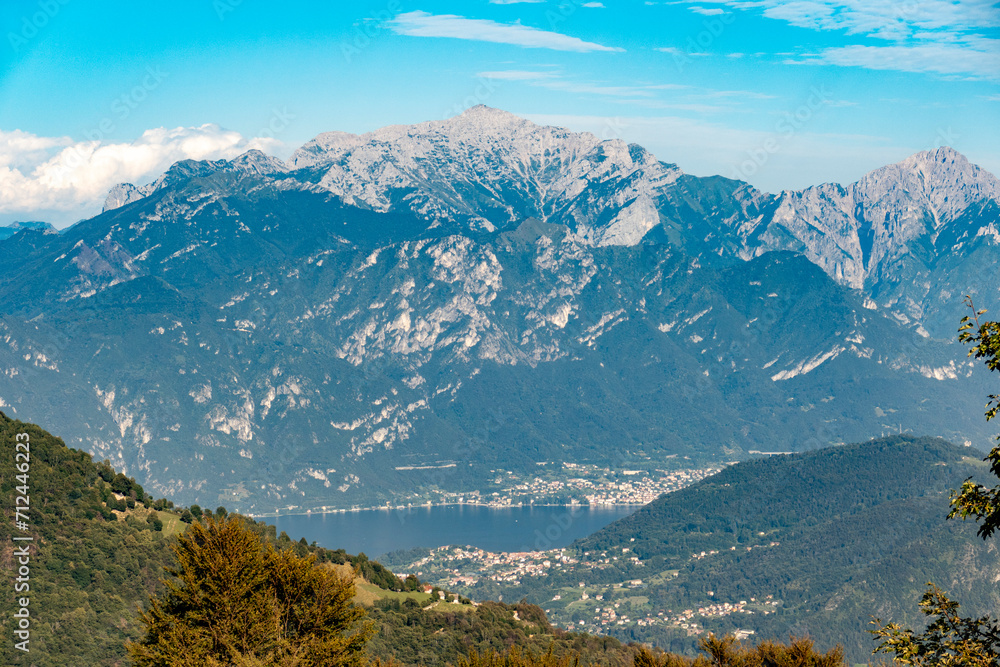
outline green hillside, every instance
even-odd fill
[[[180,523],[176,515],[168,511],[157,512],[161,525],[158,531],[153,514],[141,501],[152,502],[138,485],[129,489],[129,500],[121,505],[127,512],[115,512],[119,502],[89,454],[70,449],[35,425],[12,421],[0,412],[0,441],[3,453],[0,462],[0,488],[5,510],[0,516],[0,533],[17,537],[31,537],[29,590],[18,593],[30,599],[30,654],[15,650],[9,638],[0,645],[0,663],[7,665],[28,664],[39,666],[77,664],[108,665],[122,664],[125,640],[137,636],[134,608],[158,588],[158,580],[170,554],[168,547]],[[15,489],[26,480],[16,478],[14,467],[16,435],[24,433],[30,437],[17,440],[30,444],[30,468],[27,481],[30,503],[26,531],[15,529],[13,513]],[[4,595],[0,597],[4,638],[13,637],[14,587],[15,566],[12,549],[25,543],[5,540],[3,557]],[[74,664],[73,658],[88,659]]]
[[[481,597],[503,595],[505,599],[522,595],[549,610],[554,622],[612,634],[624,640],[650,641],[669,650],[692,652],[699,633],[753,630],[756,638],[809,634],[822,649],[843,643],[851,660],[868,661],[873,643],[866,630],[873,615],[922,626],[916,603],[929,580],[950,592],[969,613],[1000,613],[1000,597],[993,583],[1000,577],[1000,558],[994,546],[977,538],[975,524],[947,520],[948,490],[958,488],[966,477],[986,478],[987,471],[978,451],[957,447],[939,439],[901,436],[798,454],[774,456],[736,464],[699,483],[667,495],[574,545],[573,552],[581,561],[567,572],[542,578],[524,578],[518,587],[484,583],[464,592]],[[602,622],[598,608],[631,619],[623,624]]]
[[[162,588],[163,567],[174,560],[170,548],[177,534],[185,529],[190,512],[175,510],[169,500],[153,500],[139,485],[103,464],[95,463],[87,453],[67,448],[62,441],[33,424],[12,420],[0,411],[0,489],[6,509],[0,515],[0,532],[15,537],[28,537],[32,540],[6,540],[1,561],[5,591],[13,592],[18,565],[13,549],[30,543],[29,590],[17,593],[30,599],[30,652],[25,654],[7,640],[0,645],[0,664],[63,667],[67,665],[125,665],[125,642],[141,636],[137,609]],[[314,551],[321,561],[350,564],[372,587],[403,588],[405,584],[377,563],[298,542],[293,547],[300,552]],[[4,636],[13,637],[14,596],[4,594],[0,603],[0,615]],[[28,490],[27,531],[15,526],[14,499],[19,490]],[[26,481],[14,467],[16,442],[27,443],[30,457]],[[254,528],[280,546],[293,546],[287,535],[276,536],[274,527],[260,523]],[[17,489],[27,481],[27,489]]]
[[[703,631],[755,630],[757,639],[810,634],[822,651],[844,642],[850,659],[866,661],[872,643],[864,631],[871,614],[915,624],[915,601],[929,579],[949,590],[969,611],[998,613],[1000,600],[990,582],[1000,576],[1000,558],[975,536],[974,525],[944,521],[945,491],[985,468],[969,451],[937,439],[894,437],[863,444],[745,462],[684,490],[666,496],[576,545],[580,567],[560,575],[525,581],[518,587],[481,586],[471,593],[480,598],[503,592],[507,599],[527,598],[519,604],[477,603],[447,594],[425,593],[415,577],[402,581],[375,561],[297,542],[265,525],[248,521],[267,541],[355,573],[356,603],[364,605],[376,631],[368,647],[372,658],[394,659],[407,666],[455,664],[467,652],[519,647],[539,654],[551,649],[556,657],[582,655],[584,666],[631,666],[640,641],[691,655]],[[30,540],[30,655],[16,650],[11,642],[4,643],[0,663],[14,665],[126,665],[124,643],[142,636],[137,610],[162,589],[163,566],[172,562],[171,546],[201,508],[175,508],[167,499],[154,500],[138,484],[33,425],[11,420],[0,412],[0,443],[4,452],[0,490],[9,501],[0,521],[6,534]],[[595,599],[625,615],[660,614],[660,622],[605,627],[590,621]],[[691,614],[687,628],[665,622],[678,611],[743,600],[740,611],[712,616]],[[14,589],[20,540],[7,542],[1,560],[6,587]],[[13,637],[16,608],[10,595],[0,605],[3,633]],[[14,498],[27,490],[30,500],[26,529],[15,524]],[[17,442],[29,442],[29,472],[14,469]],[[570,618],[581,632],[567,632],[549,624],[545,609],[563,626]],[[615,634],[602,638],[582,631]]]
[[[127,665],[125,643],[143,635],[137,610],[162,590],[163,567],[173,563],[172,544],[200,508],[179,509],[164,499],[154,501],[140,486],[80,451],[67,448],[62,441],[33,424],[12,420],[0,411],[0,492],[6,503],[0,518],[0,531],[13,537],[29,537],[33,540],[6,540],[0,564],[5,591],[13,591],[19,565],[13,550],[29,542],[29,589],[18,594],[30,598],[30,652],[19,651],[9,639],[0,644],[0,664],[45,667]],[[379,564],[364,557],[320,548],[276,534],[273,526],[247,520],[256,531],[279,547],[317,555],[319,561],[354,572],[357,603],[368,607],[368,617],[378,628],[368,647],[370,656],[399,661],[403,665],[443,665],[467,654],[470,649],[502,651],[514,646],[542,654],[552,648],[555,656],[586,655],[585,665],[616,667],[630,665],[637,648],[611,638],[564,632],[550,626],[540,608],[529,605],[475,604],[467,599],[440,600],[437,591],[424,593],[415,577],[402,581]],[[14,595],[0,597],[0,623],[4,637],[11,638],[16,625]],[[14,498],[21,490],[27,490],[30,501],[26,531],[15,525]],[[28,442],[28,480],[14,467],[17,442]],[[27,480],[27,489],[17,489]]]

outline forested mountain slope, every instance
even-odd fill
[[[976,451],[934,438],[894,436],[863,443],[741,462],[691,486],[668,494],[572,546],[571,552],[580,562],[568,571],[542,577],[523,577],[516,586],[484,582],[465,590],[470,595],[516,597],[522,595],[545,608],[556,623],[606,631],[621,638],[648,641],[676,651],[690,650],[698,633],[753,630],[757,638],[809,634],[825,649],[842,642],[852,660],[866,661],[873,644],[866,630],[873,615],[914,627],[922,624],[916,603],[929,580],[951,593],[969,614],[1000,613],[1000,599],[994,582],[1000,579],[1000,554],[994,544],[978,538],[975,524],[946,520],[949,493],[970,476],[985,481],[989,472]],[[601,613],[612,609],[632,622],[606,624]]]

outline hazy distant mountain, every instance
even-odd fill
[[[37,221],[17,221],[5,226],[0,226],[0,240],[6,239],[23,230],[32,230],[55,233],[54,227],[49,223]]]
[[[400,502],[414,487],[477,487],[498,468],[527,471],[545,459],[615,462],[676,454],[698,460],[731,460],[751,449],[803,449],[904,428],[986,446],[990,434],[980,414],[985,385],[953,340],[964,293],[976,294],[987,308],[996,288],[998,248],[997,181],[948,149],[915,156],[846,187],[826,186],[772,196],[730,179],[690,177],[632,144],[538,126],[501,111],[477,107],[454,119],[361,134],[325,133],[301,148],[286,165],[255,150],[231,161],[179,162],[148,186],[117,185],[101,214],[58,235],[18,235],[3,243],[0,273],[0,403],[21,418],[49,423],[72,444],[108,458],[161,495],[252,510]]]

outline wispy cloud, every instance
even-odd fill
[[[796,26],[816,30],[843,30],[850,34],[861,34],[890,39],[901,39],[914,37],[916,33],[939,36],[965,32],[972,34],[1000,25],[1000,16],[993,0],[869,0],[863,2],[852,0],[813,0],[793,2],[778,0],[761,0],[753,3],[736,0],[728,4],[735,7],[763,6],[765,16],[786,21]]]
[[[651,99],[623,99],[619,100],[614,100],[615,103],[637,108],[678,111],[690,112],[695,114],[718,113],[732,110],[731,108],[723,106],[694,102],[673,102]]]
[[[1000,79],[1000,39],[982,36],[1000,28],[1000,11],[993,0],[811,0],[788,2],[780,0],[727,0],[726,5],[740,9],[761,9],[764,16],[789,23],[794,26],[819,31],[841,31],[846,36],[861,36],[881,41],[885,44],[852,44],[826,48],[817,53],[790,59],[791,63],[822,64],[989,79]]]
[[[606,6],[601,2],[585,2],[580,6],[586,8],[603,8]]]
[[[481,72],[476,76],[489,79],[511,81],[536,81],[555,78],[559,76],[552,72],[543,72],[520,70],[505,70],[501,71],[493,71]]]
[[[726,12],[722,9],[717,7],[709,8],[698,6],[689,7],[690,11],[701,15],[710,16],[723,14]]]
[[[599,82],[583,82],[567,80],[555,72],[542,72],[519,70],[504,70],[502,71],[488,71],[477,73],[478,77],[497,80],[516,81],[539,87],[570,93],[611,97],[646,98],[654,98],[659,91],[677,89],[686,87],[676,84],[653,84],[633,86],[609,85]]]
[[[521,4],[526,3],[537,4],[542,2],[545,0],[489,0],[490,4],[497,4],[501,5],[514,4]]]
[[[233,158],[252,148],[273,152],[279,142],[265,139],[247,139],[239,133],[208,124],[198,127],[149,129],[132,143],[105,143],[98,141],[74,141],[68,137],[43,137],[20,131],[0,132],[0,216],[22,213],[39,216],[42,211],[52,223],[67,223],[98,212],[109,189],[119,182],[146,183],[180,160]]]
[[[890,70],[948,75],[963,75],[985,79],[1000,79],[1000,40],[976,40],[972,43],[961,44],[929,43],[910,45],[870,46],[856,45],[829,48],[815,56],[785,61],[794,63],[825,64],[861,67],[878,70]],[[994,42],[989,45],[982,42]]]
[[[766,99],[774,99],[776,96],[757,92],[741,90],[722,90],[718,91],[713,91],[708,93],[708,97],[736,98],[757,99],[761,100]]]
[[[654,50],[680,57],[705,57],[713,55],[713,54],[706,52],[687,52],[682,49],[675,47],[658,47]]]
[[[397,34],[421,37],[439,37],[507,44],[530,48],[543,48],[563,51],[586,52],[620,52],[624,49],[602,45],[559,33],[539,29],[517,23],[510,24],[481,19],[472,19],[456,15],[435,15],[422,11],[413,11],[398,15],[386,24]]]
[[[699,113],[711,113],[736,110],[745,102],[775,99],[774,95],[746,90],[717,90],[672,83],[643,83],[631,85],[611,85],[601,82],[570,80],[560,72],[527,70],[480,71],[476,76],[483,79],[518,82],[526,85],[573,94],[600,96],[608,98],[617,103],[652,109],[666,109]],[[674,93],[667,100],[660,94],[666,91]]]
[[[834,108],[853,107],[858,106],[858,102],[847,100],[842,100],[826,99],[821,102],[824,106]]]

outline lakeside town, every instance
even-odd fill
[[[670,570],[598,585],[577,582],[574,573],[579,569],[591,570],[627,565],[633,573],[646,566],[627,546],[619,552],[577,552],[572,549],[563,548],[540,551],[493,552],[470,546],[446,546],[426,551],[422,557],[407,563],[392,563],[426,582],[471,596],[487,587],[493,590],[509,590],[529,585],[532,579],[558,578],[568,582],[548,602],[541,605],[554,623],[575,630],[606,633],[613,629],[642,628],[652,626],[665,626],[687,636],[701,635],[708,631],[702,624],[707,620],[736,615],[771,614],[782,604],[771,595],[752,596],[739,600],[714,600],[709,604],[683,609],[654,609],[644,591],[651,585],[676,576],[678,572]],[[689,559],[698,560],[720,554],[715,551],[692,553]],[[744,547],[748,550],[778,546],[776,541]],[[752,634],[752,630],[736,629],[735,633],[741,640]]]
[[[612,506],[645,505],[661,495],[681,489],[720,471],[722,467],[664,469],[653,467],[616,470],[593,464],[538,462],[539,473],[530,477],[502,469],[490,470],[492,490],[449,491],[433,489],[407,495],[398,501],[371,506],[305,508],[295,505],[277,508],[274,513],[260,513],[253,516],[262,517],[282,514],[339,513],[378,510],[406,510],[411,508],[456,505],[470,505],[500,508],[549,505],[554,506]]]

